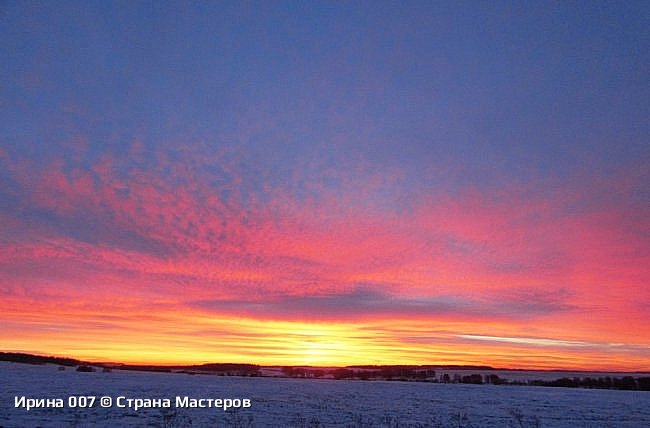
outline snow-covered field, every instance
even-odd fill
[[[455,427],[637,427],[650,426],[650,392],[509,386],[419,383],[413,382],[362,381],[226,377],[217,376],[113,371],[86,373],[76,372],[72,367],[60,372],[56,365],[35,366],[23,364],[0,362],[0,427],[123,426],[163,427],[188,426],[229,426],[240,427],[257,426],[302,427],[334,426],[347,427],[406,427],[410,426]],[[218,408],[175,408],[175,396],[210,399],[216,398],[251,399],[251,408],[224,411]],[[157,398],[170,400],[171,408],[119,408],[114,404],[119,396],[130,398]],[[15,396],[35,399],[46,398],[62,398],[65,408],[15,408]],[[96,396],[97,400],[91,409],[68,408],[68,396]],[[102,408],[98,403],[101,396],[110,396],[114,402],[110,408]]]

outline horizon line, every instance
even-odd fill
[[[209,361],[193,363],[186,362],[170,363],[140,362],[127,362],[104,360],[84,360],[70,355],[54,354],[49,354],[38,351],[8,350],[0,350],[0,355],[7,354],[17,354],[25,356],[66,360],[71,360],[75,363],[100,366],[109,364],[130,367],[141,366],[155,368],[186,368],[214,364],[250,365],[262,368],[279,367],[320,368],[328,368],[332,369],[341,368],[386,367],[433,367],[443,369],[470,370],[517,371],[554,372],[572,372],[591,373],[650,374],[650,370],[637,369],[633,370],[570,368],[536,368],[532,367],[522,368],[494,367],[488,364],[462,364],[458,363],[436,364],[427,363],[419,364],[384,364],[380,363],[335,365],[291,364],[262,364],[237,361]],[[12,361],[0,359],[0,361],[22,363],[19,361]],[[57,364],[54,362],[44,362],[41,364]]]

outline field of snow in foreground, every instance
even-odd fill
[[[633,427],[650,426],[650,392],[483,385],[441,384],[411,382],[363,381],[226,377],[216,376],[116,371],[87,373],[77,372],[72,367],[60,372],[56,365],[35,366],[23,364],[0,362],[0,427],[119,426],[168,427],[201,426],[247,427],[251,426],[304,427],[334,426],[343,427],[448,427]],[[132,408],[102,408],[97,401],[90,409],[69,409],[67,399],[71,395],[124,397],[131,398],[167,398],[171,400],[171,408],[147,408],[136,411]],[[175,396],[195,398],[244,398],[252,400],[250,409],[226,410],[214,408],[175,408]],[[15,396],[33,398],[63,398],[65,408],[39,408],[28,410],[15,407]]]

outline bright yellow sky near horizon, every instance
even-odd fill
[[[619,371],[650,370],[649,360],[635,355],[635,349],[610,343],[593,343],[568,339],[547,339],[521,336],[517,331],[507,331],[507,324],[486,326],[478,322],[443,321],[435,324],[418,320],[372,320],[360,323],[280,321],[233,317],[215,317],[197,313],[179,314],[175,313],[157,314],[138,313],[122,314],[122,321],[113,320],[111,327],[93,322],[93,314],[79,311],[53,319],[42,312],[32,312],[29,324],[33,329],[23,329],[21,334],[11,335],[11,321],[3,334],[3,350],[71,357],[91,361],[105,361],[142,364],[195,364],[213,362],[226,362],[276,365],[342,366],[364,364],[442,364],[490,365],[497,368],[612,370]],[[478,331],[483,334],[462,334],[458,331]],[[487,334],[492,330],[502,334]],[[26,314],[22,312],[23,326]]]

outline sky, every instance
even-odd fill
[[[494,367],[650,371],[650,5],[646,2],[35,2],[1,2],[0,6],[0,350],[71,356],[88,360],[152,363],[247,362],[270,365],[425,364],[486,364]]]

